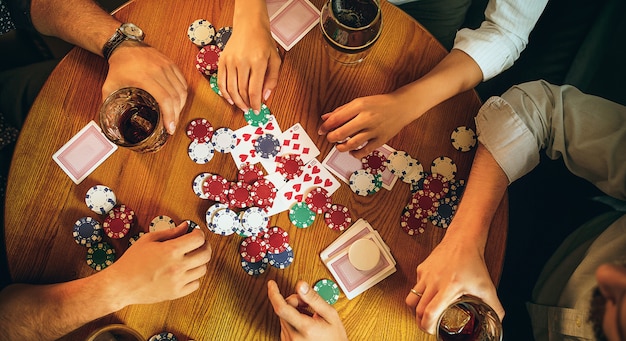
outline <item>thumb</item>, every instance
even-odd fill
[[[298,281],[296,285],[297,293],[301,301],[307,305],[316,313],[325,320],[328,321],[336,314],[336,310],[329,304],[314,290],[310,286],[307,282],[303,281]]]
[[[185,221],[174,228],[161,230],[152,232],[146,233],[142,238],[148,237],[149,240],[154,241],[164,241],[176,238],[186,233],[189,224]]]

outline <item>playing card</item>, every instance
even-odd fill
[[[362,169],[362,163],[360,159],[355,158],[348,152],[341,152],[336,149],[336,146],[333,147],[322,163],[326,168],[344,182],[349,183],[349,179],[352,173],[357,170]],[[384,189],[391,190],[398,178],[387,169],[382,173],[383,187]],[[387,157],[396,150],[385,144],[375,150],[377,150]]]
[[[303,163],[306,164],[317,157],[320,153],[320,151],[300,123],[297,123],[278,136],[281,143],[281,148],[277,156],[289,154],[295,154],[299,155]],[[276,171],[276,158],[275,158],[271,160],[265,159],[261,161],[262,164],[269,174]]]
[[[320,12],[312,3],[307,0],[289,0],[286,4],[280,7],[270,18],[270,25],[272,36],[285,50],[289,50],[308,33],[311,29],[317,25],[320,19]]]
[[[326,260],[331,258],[335,256],[343,250],[347,249],[353,242],[375,231],[368,222],[361,218],[355,222],[346,230],[332,243],[324,250],[320,254],[321,260]]]
[[[275,117],[271,115],[268,122],[264,126],[256,127],[251,125],[247,125],[235,131],[235,135],[237,136],[236,144],[235,148],[231,151],[231,156],[239,169],[244,163],[255,164],[264,160],[261,156],[257,154],[254,145],[254,141],[260,136],[264,134],[272,134],[277,137],[281,135],[282,133],[281,129]],[[270,171],[266,169],[269,173]]]
[[[74,183],[79,184],[117,149],[117,145],[112,142],[102,133],[100,127],[93,121],[91,121],[75,135],[52,156],[54,160],[68,176],[72,179]]]

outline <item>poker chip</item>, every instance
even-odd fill
[[[401,177],[403,182],[411,184],[416,182],[422,179],[424,175],[424,171],[422,165],[418,160],[411,158],[411,165],[407,167],[406,174]]]
[[[209,196],[203,189],[204,184],[206,179],[213,175],[212,174],[207,172],[203,172],[203,173],[198,174],[194,179],[192,183],[192,188],[194,192],[199,198],[204,200],[209,199]]]
[[[252,204],[262,208],[267,208],[273,205],[277,193],[277,190],[273,183],[266,179],[262,178],[253,183],[250,195],[252,199]]]
[[[214,145],[210,142],[200,142],[197,140],[193,140],[190,144],[188,148],[188,154],[191,160],[198,164],[205,164],[213,158],[214,154]]]
[[[215,130],[212,140],[215,150],[216,150],[222,153],[228,153],[234,149],[236,145],[236,135],[230,128],[224,127]]]
[[[102,227],[99,222],[95,220],[90,217],[83,217],[74,222],[73,232],[73,236],[77,244],[88,247],[90,247],[95,243],[102,241]]]
[[[103,215],[107,214],[116,204],[116,197],[113,191],[109,187],[102,185],[95,185],[88,190],[85,197],[85,202],[89,209],[98,214]]]
[[[371,154],[367,155],[361,159],[363,169],[367,171],[372,174],[380,174],[384,172],[386,168],[387,159],[386,156],[379,151],[375,149]]]
[[[224,50],[225,47],[232,34],[232,27],[228,26],[224,27],[221,27],[217,32],[215,36],[215,42],[218,47],[223,50]]]
[[[331,198],[327,190],[321,187],[315,187],[307,193],[305,198],[305,202],[310,210],[318,214],[322,214],[330,208],[332,204]]]
[[[247,184],[242,181],[235,182],[231,182],[230,187],[228,193],[228,202],[230,207],[245,208],[251,206],[252,202],[251,198],[250,193],[252,186]]]
[[[139,232],[139,233],[135,235],[130,237],[129,240],[129,247],[131,246],[139,240],[139,238],[145,234],[145,232]]]
[[[170,332],[164,331],[150,337],[147,341],[178,341],[178,340],[175,335]]]
[[[414,235],[420,233],[424,233],[428,220],[424,213],[425,212],[420,209],[413,208],[404,210],[400,220],[400,225],[403,231],[410,235]]]
[[[149,225],[149,231],[152,232],[163,230],[171,229],[176,227],[176,225],[173,219],[168,216],[164,215],[160,215],[152,219],[152,220]]]
[[[304,164],[302,160],[299,155],[295,154],[285,154],[277,157],[276,169],[279,173],[283,175],[287,180],[292,180],[298,177],[302,174],[304,168]]]
[[[279,153],[281,148],[279,139],[272,134],[264,134],[260,136],[254,141],[253,145],[256,151],[259,156],[265,159],[269,159],[275,157]]]
[[[228,208],[228,205],[224,203],[215,203],[207,209],[205,216],[206,222],[207,227],[211,230],[211,226],[214,215],[217,211]]]
[[[188,36],[192,43],[200,47],[202,47],[212,43],[216,34],[214,26],[207,20],[203,19],[198,19],[191,23],[187,32]]]
[[[263,126],[268,123],[271,115],[269,108],[263,103],[260,110],[258,114],[251,109],[244,112],[244,118],[248,124],[257,127]]]
[[[409,204],[420,209],[427,213],[428,216],[435,214],[436,210],[439,205],[438,199],[433,196],[429,195],[423,190],[417,190],[413,195]]]
[[[248,163],[244,163],[240,168],[238,172],[237,179],[251,185],[255,182],[265,177],[263,172],[257,165]]]
[[[347,228],[351,224],[352,220],[348,209],[346,206],[339,204],[332,204],[330,208],[324,213],[324,219],[327,226],[332,229],[338,231],[342,231]]]
[[[363,238],[355,241],[350,245],[348,252],[348,258],[351,264],[358,270],[363,271],[367,271],[371,270],[378,265],[380,258],[380,249],[372,239]]]
[[[221,90],[219,88],[217,77],[217,73],[215,73],[211,75],[209,79],[210,86],[211,88],[217,95],[222,96]]]
[[[380,174],[372,174],[365,170],[362,169],[354,171],[350,177],[349,181],[349,185],[352,191],[358,195],[365,196],[373,194],[379,191],[382,186],[382,179]]]
[[[440,174],[444,176],[448,181],[454,179],[457,171],[457,167],[453,160],[446,156],[442,156],[432,161],[431,167],[431,174]]]
[[[477,140],[476,134],[472,129],[465,126],[459,126],[452,131],[451,138],[451,142],[454,148],[459,151],[464,152],[469,152],[472,148],[476,146]]]
[[[213,135],[214,129],[210,122],[203,118],[197,118],[189,122],[187,128],[186,133],[189,138],[193,141],[197,141],[206,143],[211,141]]]
[[[93,245],[87,249],[87,253],[86,260],[87,264],[95,270],[100,271],[110,265],[115,261],[115,249],[109,244],[105,242],[100,242]]]
[[[431,215],[429,218],[433,224],[438,227],[445,228],[449,226],[456,211],[458,206],[449,198],[445,198],[440,200],[437,208],[435,214]]]
[[[286,249],[279,253],[268,253],[267,258],[270,265],[276,268],[284,269],[293,263],[294,257],[293,248],[289,245],[287,245]]]
[[[218,63],[221,52],[218,46],[212,45],[207,45],[202,47],[196,56],[196,67],[198,71],[207,76],[210,76],[218,71]]]
[[[242,258],[241,259],[241,265],[244,271],[249,275],[253,276],[257,276],[264,273],[267,269],[268,265],[268,258],[264,258],[260,261],[255,263],[249,262]]]
[[[244,239],[241,243],[239,249],[240,254],[243,259],[249,262],[253,263],[261,261],[265,256],[267,252],[267,248],[265,240],[259,237],[255,236],[251,236]]]
[[[211,174],[204,178],[203,181],[202,188],[203,196],[210,200],[224,203],[228,203],[228,195],[230,187],[230,182],[224,178],[220,175],[216,174]]]
[[[328,304],[333,305],[338,301],[340,292],[339,288],[336,283],[329,279],[322,279],[314,284],[313,288]]]
[[[188,226],[186,233],[190,233],[195,229],[200,229],[200,226],[195,222],[191,220],[184,220],[187,222]]]
[[[268,254],[275,254],[280,253],[286,250],[289,245],[289,236],[287,232],[278,226],[274,226],[268,229],[263,236],[266,242]]]
[[[387,159],[386,165],[390,172],[395,175],[399,176],[403,176],[407,174],[408,169],[411,165],[411,161],[412,159],[408,153],[404,151],[395,151],[389,155]]]
[[[128,208],[124,205],[120,205],[113,208],[105,218],[102,225],[104,233],[110,238],[115,239],[120,239],[126,236],[130,229],[134,219],[134,211]]]
[[[268,227],[269,220],[266,212],[262,208],[258,207],[250,207],[241,213],[241,225],[244,231],[250,232],[253,236],[262,234],[261,235],[267,231]]]
[[[446,196],[446,197],[450,198],[453,202],[459,203],[461,199],[465,186],[465,181],[463,180],[457,180],[455,179],[448,182],[449,186],[449,190]]]
[[[438,199],[444,198],[449,191],[449,183],[443,175],[434,173],[427,176],[422,183],[422,187],[425,193],[430,193]]]
[[[289,210],[289,218],[293,225],[299,228],[306,228],[313,224],[315,220],[316,213],[310,210],[307,205],[303,202],[298,202],[293,204]]]
[[[241,224],[237,213],[228,208],[225,208],[217,210],[213,213],[208,227],[211,232],[224,236],[232,234],[236,231],[241,229],[240,224]],[[208,216],[208,210],[207,213]]]

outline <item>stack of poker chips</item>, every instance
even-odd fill
[[[317,214],[323,215],[326,225],[333,230],[338,231],[342,231],[350,225],[352,221],[348,208],[344,205],[332,202],[332,199],[327,190],[322,187],[312,187],[306,194],[303,201],[294,203],[289,210],[289,218],[293,225],[299,228],[306,228],[310,226],[314,223]]]
[[[196,58],[196,67],[198,71],[207,76],[211,76],[217,72],[219,56],[224,49],[232,33],[232,27],[222,27],[216,31],[212,23],[205,19],[197,19],[189,25],[187,32],[188,36],[191,42],[200,48]]]
[[[273,226],[260,235],[246,237],[240,244],[239,251],[241,258],[241,267],[248,275],[255,276],[262,274],[267,270],[268,266],[272,266],[279,269],[284,269],[291,265],[294,259],[294,254],[293,249],[289,243],[289,237],[286,231],[277,226]]]

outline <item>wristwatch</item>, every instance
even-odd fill
[[[108,60],[113,51],[123,42],[127,40],[131,40],[135,41],[142,42],[145,36],[142,29],[132,23],[124,23],[119,27],[113,35],[104,45],[102,49],[103,56]]]

